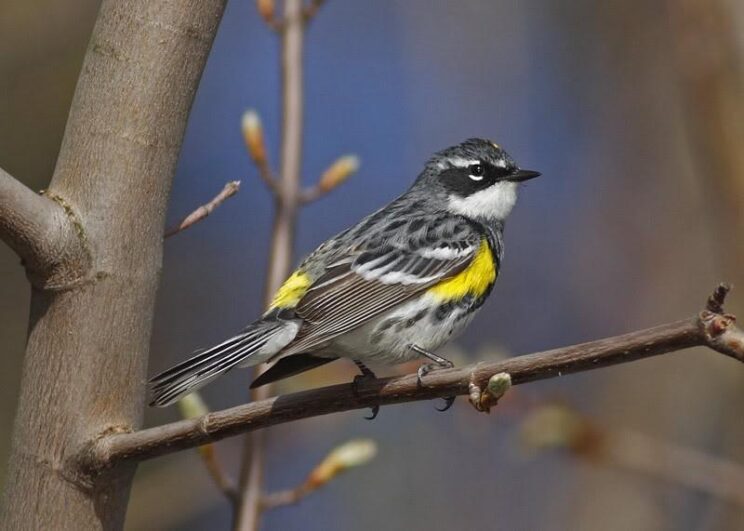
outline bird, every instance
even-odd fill
[[[504,222],[514,206],[520,184],[541,174],[536,171],[521,169],[504,149],[488,139],[472,138],[433,154],[408,190],[388,204],[320,245],[307,256],[277,291],[265,313],[237,334],[151,378],[152,406],[163,407],[173,403],[234,368],[274,363],[251,383],[253,388],[286,378],[345,357],[358,365],[363,379],[376,377],[366,364],[394,365],[415,360],[425,361],[417,371],[419,382],[432,370],[453,367],[452,363],[433,352],[466,328],[490,294],[502,263]],[[449,397],[442,411],[451,405],[455,397]],[[372,419],[380,407],[373,407]]]

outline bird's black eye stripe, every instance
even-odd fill
[[[484,175],[485,171],[484,166],[481,164],[473,164],[468,167],[468,171],[471,176],[476,177],[481,177]]]

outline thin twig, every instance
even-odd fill
[[[318,180],[312,187],[304,189],[300,193],[300,202],[304,205],[313,202],[330,193],[343,183],[359,169],[359,159],[354,155],[345,155],[335,160],[323,173]]]
[[[744,363],[744,333],[734,325],[732,317],[705,311],[696,317],[614,337],[495,362],[481,362],[467,367],[434,371],[425,376],[425,385],[420,385],[415,374],[372,381],[356,388],[349,384],[344,384],[279,396],[211,413],[195,420],[185,420],[136,432],[106,435],[97,440],[81,459],[86,459],[92,472],[126,461],[141,461],[242,433],[251,432],[275,425],[336,412],[458,395],[468,395],[472,383],[484,389],[492,375],[508,373],[514,385],[637,360],[697,346],[705,346]]]
[[[209,443],[198,448],[200,456],[208,472],[218,488],[228,499],[232,504],[236,504],[238,500],[238,493],[236,484],[231,479],[225,470],[217,455],[216,448],[213,443]]]
[[[295,504],[299,502],[303,498],[315,490],[313,489],[308,489],[304,483],[292,489],[288,489],[263,495],[260,502],[262,511],[269,510],[284,506]]]
[[[322,197],[327,193],[318,186],[316,185],[302,190],[300,200],[302,204],[308,204],[316,201]]]
[[[270,191],[274,194],[278,194],[278,183],[273,171],[270,166],[267,160],[253,160],[258,170],[260,178],[264,182],[268,189]]]
[[[261,500],[261,509],[265,510],[297,503],[306,496],[327,484],[340,474],[349,470],[369,463],[375,456],[377,452],[377,444],[371,439],[356,439],[348,441],[332,450],[310,473],[303,482],[296,487],[264,495]]]
[[[302,152],[303,106],[303,51],[304,25],[302,0],[285,0],[284,18],[281,36],[282,60],[281,64],[282,82],[282,125],[280,159],[280,179],[275,192],[276,211],[274,219],[268,273],[264,298],[267,304],[288,275],[291,267],[298,207],[300,203],[300,164]],[[265,433],[253,432],[246,439],[243,453],[239,489],[240,498],[234,521],[234,529],[242,531],[255,531],[259,527],[263,489],[263,475],[265,451]],[[272,387],[267,385],[251,391],[252,402],[265,401],[270,395]],[[263,369],[259,366],[256,371],[259,375]]]
[[[234,506],[238,499],[236,486],[223,467],[217,453],[216,443],[208,443],[197,448],[199,454],[208,472],[221,492],[225,495]],[[198,391],[187,395],[178,402],[178,406],[182,416],[187,419],[192,419],[199,418],[209,413],[209,409]]]
[[[189,228],[207,217],[226,200],[238,193],[240,186],[240,181],[232,181],[225,184],[222,190],[212,199],[207,203],[200,206],[191,213],[176,224],[167,229],[164,236],[166,238],[170,237]]]

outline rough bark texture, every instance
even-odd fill
[[[49,529],[60,530],[117,529],[122,527],[134,466],[119,467],[92,481],[83,474],[74,456],[85,442],[107,430],[128,430],[140,426],[144,402],[146,366],[154,303],[161,262],[164,217],[169,189],[193,97],[224,7],[224,0],[185,0],[178,2],[159,0],[104,0],[95,26],[73,101],[57,166],[47,196],[62,206],[90,257],[90,270],[82,282],[33,291],[27,349],[24,364],[21,395],[14,430],[12,455],[0,520],[4,529]]]

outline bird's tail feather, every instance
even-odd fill
[[[282,337],[291,331],[286,327],[294,327],[292,323],[285,321],[260,321],[248,327],[241,333],[222,342],[157,375],[150,380],[152,395],[151,406],[163,407],[172,404],[187,394],[205,385],[215,378],[237,366],[246,367],[260,364],[265,361],[288,343],[291,337],[281,342]]]

